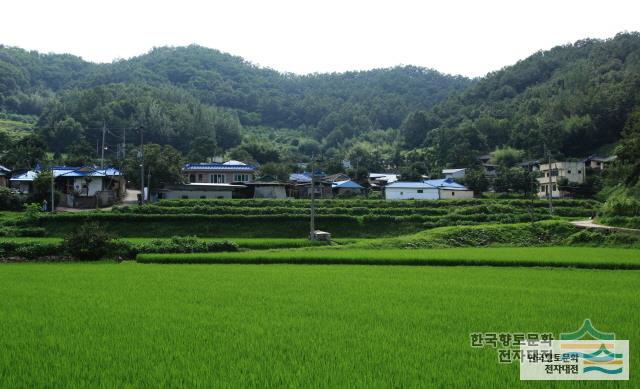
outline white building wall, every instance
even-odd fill
[[[232,190],[224,191],[203,191],[171,190],[163,193],[163,199],[181,199],[185,196],[190,199],[209,198],[214,198],[212,199],[221,198],[228,199],[232,198]]]
[[[464,190],[452,189],[441,188],[439,191],[440,199],[468,199],[473,198],[473,191],[469,190]]]
[[[413,199],[420,200],[437,200],[439,197],[438,189],[435,188],[431,189],[426,188],[422,189],[402,188],[395,188],[385,187],[385,198],[388,200],[409,200]]]

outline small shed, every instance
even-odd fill
[[[258,180],[248,184],[249,186],[253,188],[253,198],[263,198],[282,199],[287,198],[286,188],[286,184],[270,177],[265,177]]]

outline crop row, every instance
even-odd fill
[[[426,216],[443,216],[453,214],[480,214],[485,213],[518,214],[531,212],[538,213],[547,213],[548,209],[539,207],[531,208],[521,208],[510,205],[494,204],[482,204],[484,205],[441,208],[431,208],[427,207],[413,208],[386,208],[364,207],[318,207],[315,213],[319,215],[337,215],[360,216],[372,215],[405,216],[419,215]],[[119,208],[114,212],[122,214],[141,214],[174,215],[186,214],[195,215],[276,215],[301,216],[310,214],[309,208],[294,207],[268,206],[258,208],[254,207],[209,206],[199,205],[191,207],[165,207],[154,205],[147,205],[139,207],[125,207]],[[585,207],[578,207],[561,206],[553,208],[557,216],[569,216],[586,217],[595,215],[595,210]]]

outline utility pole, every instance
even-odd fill
[[[105,168],[104,167],[104,154],[105,138],[106,128],[106,124],[103,120],[102,137],[101,158],[101,169]]]
[[[126,128],[124,128],[123,131],[123,135],[122,152],[122,158],[125,159],[126,157]]]
[[[310,221],[310,231],[309,240],[315,240],[315,182],[314,163],[315,155],[312,155],[311,164],[311,198]]]
[[[54,169],[52,164],[51,171],[51,203],[50,212],[53,212],[55,207],[54,200],[55,202],[55,198],[54,179]]]
[[[140,163],[141,171],[141,202],[143,205],[145,201],[144,180],[144,151],[143,130],[143,126],[139,127],[140,135],[140,151],[141,165]]]
[[[552,177],[551,158],[551,154],[549,149],[547,149],[548,164],[549,168],[548,173],[548,196],[549,208],[549,212],[553,215],[552,193],[553,192],[552,181]],[[556,186],[557,184],[557,178],[556,180]]]

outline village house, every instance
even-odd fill
[[[587,158],[583,161],[586,167],[596,170],[604,170],[606,165],[613,163],[617,158],[616,156],[603,157],[592,155]]]
[[[52,166],[55,190],[63,194],[58,205],[75,208],[85,208],[106,207],[114,204],[125,194],[126,184],[122,173],[117,169],[113,168],[99,169],[91,167],[76,167]],[[21,193],[26,194],[34,193],[33,183],[42,170],[37,166],[36,168],[16,175],[11,178],[11,185]]]
[[[11,171],[7,168],[1,165],[0,166],[0,187],[6,187],[10,186],[10,183]]]
[[[252,192],[251,197],[256,198],[265,198],[282,199],[287,198],[287,184],[278,180],[277,178],[269,176],[264,176],[259,178],[259,179],[248,184],[249,188],[253,188]]]
[[[289,189],[291,197],[300,198],[311,198],[311,178],[312,174],[309,172],[304,172],[302,173],[293,173],[289,175]],[[321,172],[316,172],[316,182],[314,186],[314,198],[332,198],[332,183],[324,180],[325,174]]]
[[[398,181],[388,185],[384,189],[385,199],[390,200],[435,200],[439,199],[439,189],[433,186],[422,182],[404,182]]]
[[[582,184],[585,180],[585,163],[581,161],[566,161],[562,162],[553,162],[550,164],[539,164],[539,171],[541,175],[538,179],[539,186],[538,197],[543,198],[548,197],[551,192],[551,197],[555,197],[559,198],[564,197],[568,194],[559,188],[558,184],[561,179],[566,178],[569,183]]]
[[[378,189],[382,188],[399,180],[399,175],[395,174],[387,173],[369,173],[369,183],[372,189]]]
[[[473,191],[460,184],[449,178],[444,179],[428,180],[422,182],[438,189],[438,199],[467,199],[475,197]]]
[[[334,196],[342,196],[355,195],[359,195],[363,193],[364,187],[355,182],[351,180],[346,180],[342,181],[332,182],[332,189]]]
[[[255,176],[256,170],[255,166],[249,165],[239,161],[232,160],[222,163],[189,163],[184,166],[182,170],[185,181],[192,184],[199,183],[223,184],[228,183],[249,183],[253,181]]]

